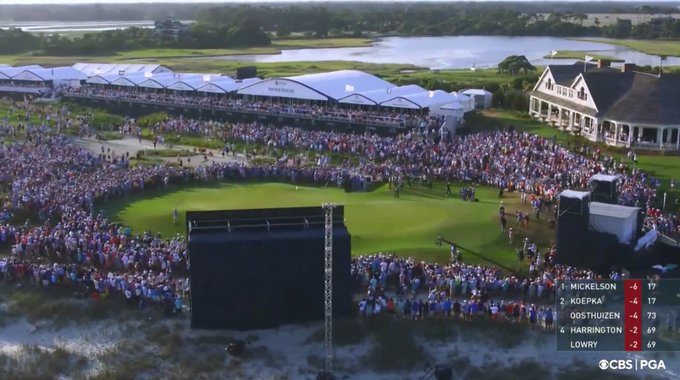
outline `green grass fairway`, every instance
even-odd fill
[[[608,60],[612,62],[624,62],[625,60],[611,56],[606,55],[594,54],[588,51],[570,50],[559,50],[555,56],[547,55],[542,58],[547,59],[574,59],[583,60],[586,55],[592,56],[594,60]]]
[[[171,218],[172,208],[177,207],[182,216],[185,211],[196,210],[257,208],[295,206],[318,206],[327,201],[345,205],[346,222],[352,237],[352,250],[354,255],[377,252],[394,252],[427,260],[446,261],[449,257],[448,247],[436,247],[435,238],[440,235],[457,243],[463,247],[482,254],[512,268],[518,267],[514,253],[514,247],[508,244],[507,236],[501,234],[497,215],[499,204],[497,190],[489,188],[478,188],[477,195],[481,202],[464,202],[457,198],[443,198],[444,185],[437,185],[431,190],[415,185],[403,192],[400,199],[395,199],[392,192],[385,186],[371,193],[347,193],[335,188],[300,187],[296,190],[294,185],[277,183],[255,184],[229,184],[222,183],[204,187],[174,188],[145,196],[141,195],[104,205],[104,213],[112,219],[133,227],[133,231],[142,231],[147,228],[167,236],[185,232],[183,215],[178,225],[173,225]],[[552,242],[555,231],[548,229],[546,221],[537,223],[533,219],[528,230],[516,227],[514,218],[508,218],[508,224],[518,232],[514,245],[518,248],[522,237],[528,235],[544,249]],[[506,211],[528,208],[519,205],[518,198],[505,196]],[[463,257],[466,262],[483,262],[483,260],[464,252]],[[453,190],[456,195],[461,185],[454,185]]]

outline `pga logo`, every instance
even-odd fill
[[[646,369],[654,370],[667,369],[663,360],[652,360],[640,359],[637,366],[634,366],[634,361],[630,359],[626,360],[621,359],[617,360],[607,360],[603,359],[598,362],[598,367],[603,370],[611,369],[612,370],[630,370],[634,368],[637,370],[648,370]]]
[[[663,360],[649,360],[641,359],[639,362],[639,368],[642,370],[646,369],[650,369],[654,370],[661,369],[665,370],[666,368],[665,364]]]

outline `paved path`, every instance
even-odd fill
[[[154,149],[152,141],[146,140],[139,141],[137,138],[127,136],[121,139],[111,140],[97,140],[93,138],[74,138],[74,142],[96,154],[100,154],[102,149],[110,149],[113,155],[119,155],[129,153],[129,157],[135,157],[139,151],[153,151]],[[201,153],[191,156],[191,162],[187,163],[187,157],[181,157],[184,166],[196,167],[205,163],[204,156],[210,152],[214,153],[212,157],[208,156],[208,162],[215,162],[219,163],[232,162],[246,162],[244,154],[238,153],[234,156],[228,155],[222,158],[221,151],[210,149],[206,149],[206,154]],[[157,144],[157,149],[162,150],[172,150],[179,151],[186,150],[193,151],[195,147],[183,145],[174,145],[171,147],[161,144]],[[177,157],[162,157],[148,156],[152,158],[157,158],[166,162],[177,162]]]

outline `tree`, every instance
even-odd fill
[[[502,74],[507,73],[511,75],[515,75],[521,72],[527,73],[530,71],[536,71],[536,69],[529,61],[524,55],[513,55],[508,57],[500,63],[498,65],[498,73]]]
[[[583,22],[588,19],[588,15],[584,13],[575,13],[573,17],[579,22],[579,26],[583,27]]]

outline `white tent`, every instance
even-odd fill
[[[135,87],[144,81],[149,79],[150,74],[140,73],[139,74],[129,75],[113,75],[103,76],[104,80],[108,81],[110,85],[129,87]]]
[[[453,102],[430,108],[430,114],[443,116],[452,118],[456,128],[461,124],[465,113],[464,108],[459,102]]]
[[[194,91],[208,83],[212,80],[220,78],[220,75],[216,74],[196,74],[192,73],[188,74],[182,74],[176,73],[176,81],[166,86],[166,88],[170,90],[183,91]]]
[[[223,94],[234,92],[244,87],[261,81],[261,79],[257,78],[249,78],[241,80],[235,80],[229,77],[220,77],[197,88],[198,92],[212,93]]]
[[[463,112],[466,113],[471,111],[475,109],[474,99],[469,95],[454,91],[454,92],[449,93],[453,96],[456,97],[457,103],[461,105],[463,109]]]
[[[590,202],[589,229],[593,231],[607,233],[616,235],[619,241],[625,244],[629,244],[635,235],[637,224],[637,220],[640,208],[597,202]]]
[[[136,84],[138,88],[142,88],[165,89],[169,85],[178,81],[179,77],[174,73],[165,73],[157,75],[145,74],[145,79]]]
[[[433,107],[439,106],[456,101],[456,97],[442,90],[436,90],[434,91],[428,91],[409,94],[394,97],[386,101],[380,103],[380,106],[385,107],[415,109],[427,109]]]
[[[19,80],[43,82],[52,81],[56,83],[64,82],[85,80],[86,76],[81,72],[69,67],[57,67],[53,68],[27,69],[17,74],[12,77],[13,80]]]
[[[487,90],[481,89],[469,89],[462,91],[462,93],[471,97],[474,99],[475,108],[484,108],[484,109],[492,107],[492,102],[493,94]]]
[[[86,83],[91,84],[111,84],[112,77],[108,76],[96,75],[97,76],[89,77],[86,81]]]
[[[117,64],[95,63],[76,63],[71,67],[83,73],[88,77],[100,75],[104,76],[113,75],[127,75],[149,73],[158,74],[172,72],[170,69],[159,64]]]
[[[290,98],[296,99],[321,101],[336,100],[360,92],[384,89],[395,87],[394,85],[370,74],[354,70],[341,70],[337,71],[279,78],[266,79],[242,88],[237,92],[242,95]]]
[[[25,66],[13,67],[9,66],[5,67],[0,67],[0,79],[9,79],[26,70],[30,70],[45,69],[41,66],[37,65],[29,65]]]
[[[407,86],[394,87],[390,87],[382,89],[360,92],[349,95],[339,99],[338,103],[345,104],[370,105],[375,105],[398,96],[408,95],[418,93],[425,93],[428,91],[418,85],[405,85]]]

